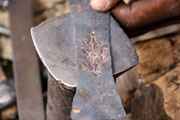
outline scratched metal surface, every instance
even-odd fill
[[[113,73],[116,74],[120,73],[133,67],[137,64],[138,64],[139,59],[137,54],[133,45],[130,41],[126,34],[124,32],[120,27],[118,23],[111,17],[110,22],[110,36],[111,54],[112,61]]]
[[[61,83],[71,87],[75,87],[77,83],[76,84],[77,72],[76,62],[75,49],[76,43],[74,38],[74,34],[73,30],[74,28],[72,24],[72,19],[68,19],[71,17],[68,15],[66,15],[62,17],[58,17],[51,19],[50,19],[42,23],[38,26],[31,29],[31,33],[35,47],[42,61],[48,70],[55,79]]]
[[[48,70],[54,78],[58,81],[63,83],[68,86],[74,87],[77,86],[77,70],[75,54],[75,48],[76,42],[74,36],[74,27],[72,21],[71,15],[67,13],[67,15],[50,19],[42,23],[36,27],[32,28],[31,33],[35,47],[42,61]],[[138,63],[138,59],[137,55],[133,46],[126,35],[115,20],[111,17],[110,22],[110,28],[111,40],[110,38],[111,46],[112,57],[113,69],[113,73],[116,74],[128,69],[132,67]],[[47,47],[48,45],[48,49],[46,49]]]
[[[71,9],[75,33],[76,42],[77,46],[76,48],[77,60],[78,71],[77,80],[77,87],[75,96],[73,100],[73,108],[71,114],[72,120],[91,120],[114,119],[119,119],[125,116],[125,112],[122,106],[121,101],[119,96],[116,92],[115,85],[112,72],[111,55],[110,50],[110,29],[109,31],[110,25],[110,13],[98,13],[92,10],[89,5],[89,0],[69,0],[69,5]]]

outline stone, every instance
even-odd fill
[[[138,65],[137,67],[137,71],[139,75],[139,81],[145,83],[145,84],[149,83],[153,81],[159,77],[164,74],[172,68],[174,64],[174,57],[172,53],[173,53],[173,48],[169,39],[165,38],[157,38],[159,39],[155,39],[135,44],[135,47],[139,56],[140,60]]]
[[[0,53],[0,57],[7,60],[11,60],[11,62],[13,58],[12,53],[12,40],[11,42],[10,38],[4,36],[0,36],[0,48],[1,52]]]
[[[160,78],[153,82],[155,85],[159,87],[162,92],[164,101],[163,103],[166,114],[170,116],[172,120],[176,120],[180,119],[180,94],[179,96],[180,90],[180,66],[179,66],[174,69],[168,72],[163,76],[160,77]]]
[[[1,10],[0,8],[0,25],[5,27],[9,27],[9,16],[8,11],[4,10]]]
[[[153,84],[146,86],[143,83],[138,89],[136,92],[134,96],[135,96],[132,103],[132,111],[131,109],[132,119],[135,120],[171,120],[169,116],[166,113],[163,106],[164,100],[162,90],[161,92],[160,88]]]
[[[1,116],[3,120],[16,120],[18,116],[18,112],[17,107],[18,106],[14,105],[6,109],[1,112]]]
[[[170,40],[173,47],[173,53],[172,53],[174,56],[174,60],[175,64],[180,62],[180,34],[175,35],[171,36],[170,35],[169,40]]]
[[[70,10],[68,6],[67,2],[57,2],[56,0],[54,1],[50,0],[50,2],[44,2],[43,0],[39,0],[39,4],[35,2],[34,5],[35,7],[34,8],[38,8],[35,6],[42,6],[42,8],[43,9],[41,9],[38,10],[34,9],[35,23],[37,25],[41,23],[41,22],[46,20],[50,18],[52,18],[56,16],[61,16],[65,14],[70,12]],[[45,6],[47,7],[43,7],[43,6]],[[46,5],[47,4],[49,5]]]

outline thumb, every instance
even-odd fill
[[[91,8],[99,12],[104,12],[114,7],[120,0],[91,0],[90,2]]]

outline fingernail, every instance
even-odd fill
[[[103,9],[107,7],[109,0],[91,0],[91,4],[94,8],[99,9]]]

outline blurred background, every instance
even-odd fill
[[[140,36],[135,38],[130,38],[135,47],[139,56],[140,60],[139,64],[134,68],[122,75],[117,78],[117,90],[121,97],[124,106],[127,113],[127,117],[123,120],[180,120],[180,25],[178,24],[171,26],[171,29],[167,28],[152,31],[144,36]],[[8,0],[0,0],[0,120],[18,120],[18,113],[16,101],[15,89],[14,85],[13,64],[13,54],[12,41],[10,38],[11,31],[10,28],[10,15],[8,10],[9,2]],[[65,0],[34,0],[32,6],[33,4],[33,21],[34,25],[38,25],[43,21],[56,16],[60,16],[64,14],[69,13],[69,9]],[[39,60],[40,73],[44,102],[46,105],[47,91],[47,72],[44,66],[43,66]],[[155,33],[164,33],[159,35]]]

